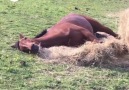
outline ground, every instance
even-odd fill
[[[32,37],[41,31],[41,30],[49,27],[56,23],[59,19],[67,14],[72,12],[91,16],[105,25],[109,27],[113,30],[117,32],[118,28],[118,20],[119,20],[118,16],[113,14],[124,10],[124,9],[128,8],[129,4],[128,0],[68,0],[70,1],[64,0],[20,0],[14,3],[9,0],[0,0],[0,90],[52,90],[50,89],[59,90],[129,90],[129,74],[128,70],[119,67],[113,68],[107,68],[91,66],[86,67],[82,67],[66,64],[58,64],[54,63],[54,64],[45,63],[35,55],[29,55],[16,50],[10,47],[18,38],[18,33],[22,33],[29,37]]]

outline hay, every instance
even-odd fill
[[[118,33],[120,36],[123,42],[127,44],[127,45],[129,49],[129,9],[124,10],[126,11],[121,12],[120,19],[119,26],[118,30],[119,28]]]
[[[122,64],[116,62],[120,62],[119,58],[117,57],[121,57],[127,54],[127,49],[124,43],[119,40],[118,40],[111,36],[107,35],[107,38],[100,39],[105,43],[96,43],[96,44],[91,42],[87,42],[83,45],[79,47],[75,47],[77,48],[63,46],[47,48],[40,49],[39,54],[38,54],[41,58],[45,59],[46,62],[50,62],[63,63],[69,63],[71,64],[84,66],[91,65],[103,65],[105,64],[120,65]],[[122,61],[123,63],[123,60]]]

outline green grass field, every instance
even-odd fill
[[[49,27],[56,23],[60,18],[72,12],[91,16],[105,25],[109,27],[115,31],[117,31],[118,25],[118,17],[109,17],[109,13],[110,14],[116,13],[128,8],[129,4],[128,0],[19,0],[18,2],[14,3],[9,0],[0,0],[0,90],[56,90],[129,90],[129,74],[128,70],[117,67],[118,68],[103,68],[91,66],[85,67],[80,67],[72,65],[62,64],[51,64],[45,63],[36,56],[23,53],[10,47],[19,37],[19,33],[22,33],[29,37],[32,37],[41,31],[41,30]],[[26,61],[25,65],[21,64]]]

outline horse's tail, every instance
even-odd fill
[[[35,38],[38,38],[46,34],[47,33],[47,29],[44,29],[41,33],[35,36]]]

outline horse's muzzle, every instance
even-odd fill
[[[38,53],[39,49],[39,46],[34,44],[33,44],[30,51],[33,55],[34,54]]]

